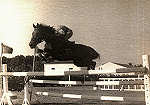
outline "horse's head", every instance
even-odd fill
[[[38,24],[36,25],[33,24],[34,30],[32,33],[32,37],[30,42],[29,45],[31,48],[35,48],[37,45],[38,44],[42,42],[42,41],[46,41],[51,39],[54,35],[54,28],[52,27],[41,24],[36,23]]]

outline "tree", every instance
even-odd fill
[[[32,71],[33,67],[33,58],[35,57],[31,56],[26,56],[26,57],[22,55],[17,55],[19,56],[16,56],[12,58],[3,57],[3,62],[1,63],[6,64],[7,64],[7,68],[9,72],[27,72]],[[23,89],[24,85],[24,77],[9,77],[9,89],[14,90],[22,91],[21,90]],[[35,71],[44,71],[44,66],[41,61],[39,57],[36,57],[35,64]]]

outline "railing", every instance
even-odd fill
[[[112,85],[114,84],[108,85],[104,85],[98,86],[99,89],[104,90],[117,90],[132,91],[144,91],[145,87],[144,89],[144,76],[143,78],[141,77],[139,78],[99,78],[100,81],[108,81],[106,82],[113,81],[118,81],[123,83],[119,85]],[[132,83],[134,84],[131,84]]]

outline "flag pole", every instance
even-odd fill
[[[36,48],[38,47],[35,47],[34,51],[33,64],[32,72],[34,72],[35,68],[35,62],[36,52]],[[30,100],[31,102],[32,95],[32,91],[33,87],[32,89],[33,86],[31,86],[31,91],[30,96]]]
[[[3,65],[3,53],[12,53],[13,51],[13,49],[11,47],[7,46],[2,43],[0,43],[0,72],[3,72],[3,68],[4,70]],[[3,82],[5,77],[2,78],[2,75],[0,78],[0,92],[2,95],[2,87],[3,87],[3,90],[5,90],[4,87],[5,87],[7,86],[3,86],[5,84],[2,85],[2,80],[3,78]]]

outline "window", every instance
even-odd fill
[[[51,68],[51,70],[55,70],[55,68]]]
[[[73,70],[73,68],[69,68],[69,70]]]

